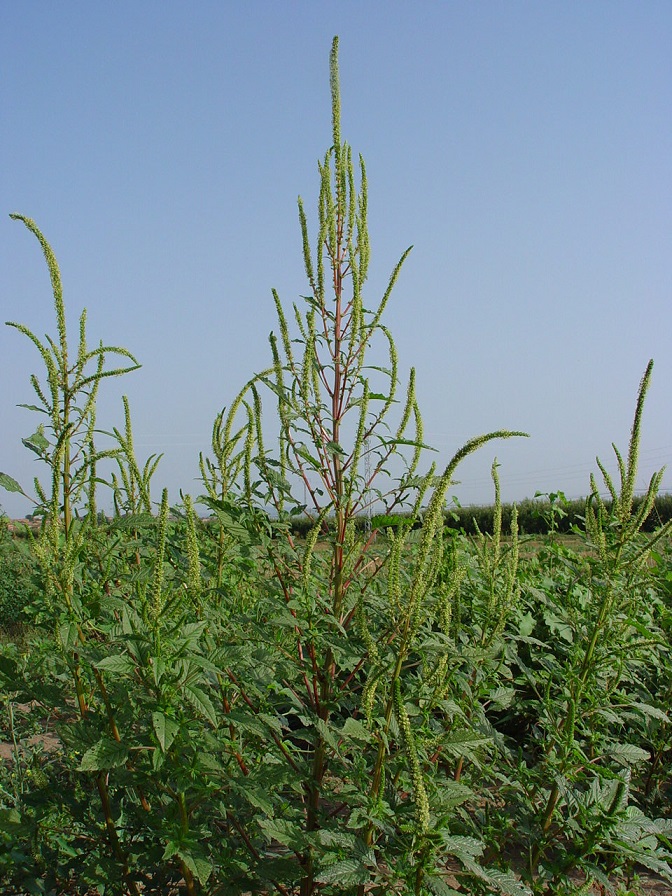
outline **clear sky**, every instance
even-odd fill
[[[532,438],[489,446],[461,467],[453,493],[463,504],[491,502],[490,465],[497,454],[505,501],[553,490],[583,496],[597,454],[613,469],[611,442],[626,450],[637,386],[650,357],[656,364],[645,415],[640,484],[672,458],[672,6],[664,2],[444,2],[252,0],[245,2],[42,2],[0,3],[0,298],[4,320],[22,321],[40,335],[55,332],[48,275],[37,241],[9,212],[32,216],[57,252],[73,338],[80,310],[87,307],[89,340],[124,345],[140,359],[143,369],[102,387],[98,421],[103,430],[122,425],[121,394],[130,398],[138,456],[165,453],[154,482],[177,500],[179,488],[198,495],[198,453],[208,450],[213,416],[269,358],[267,335],[275,325],[272,286],[289,307],[306,289],[296,208],[299,193],[312,215],[318,190],[317,163],[330,144],[328,57],[333,34],[339,34],[344,136],[368,163],[372,258],[366,305],[373,306],[401,252],[414,245],[386,314],[397,343],[402,372],[415,365],[426,438],[444,462],[468,437],[497,428],[526,429]],[[32,401],[29,375],[41,372],[37,351],[17,330],[0,326],[0,469],[28,486],[40,466],[20,443],[40,421],[17,403]],[[2,492],[0,504],[14,517],[32,509],[24,499]]]

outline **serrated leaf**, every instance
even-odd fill
[[[168,751],[179,729],[179,724],[168,717],[161,711],[156,711],[152,713],[152,720],[153,728],[161,749],[164,753]]]
[[[203,621],[201,622],[188,623],[180,628],[180,634],[185,640],[192,641],[197,640],[205,629],[207,624],[207,623]]]
[[[441,807],[443,810],[459,806],[467,800],[474,796],[473,790],[469,787],[461,783],[447,778],[442,785],[440,799]]]
[[[443,837],[443,841],[446,848],[452,855],[463,861],[467,858],[473,859],[481,855],[484,849],[483,843],[475,838],[458,835],[451,835],[447,833]]]
[[[443,879],[435,875],[426,875],[423,881],[428,890],[435,896],[460,896],[460,894],[446,883]]]
[[[668,723],[670,719],[669,715],[659,708],[642,702],[635,702],[631,704],[632,708],[637,709],[643,714],[650,717]]]
[[[488,867],[489,868],[481,868],[482,874],[479,873],[479,877],[492,885],[500,892],[508,896],[531,896],[531,891],[510,872],[504,872],[497,869]]]
[[[268,818],[259,821],[259,825],[269,842],[276,842],[294,849],[298,849],[302,848],[304,841],[300,828],[291,822],[281,819],[274,819]]]
[[[131,673],[135,670],[136,666],[135,662],[127,655],[116,655],[107,657],[94,664],[97,669],[109,672],[121,674],[126,674]]]
[[[371,733],[365,724],[358,720],[349,717],[345,722],[341,730],[341,734],[346,737],[366,742],[371,741]]]
[[[316,832],[315,837],[318,842],[324,846],[330,848],[337,847],[351,851],[355,850],[357,843],[357,837],[353,834],[346,833],[332,830],[323,829]]]
[[[113,739],[109,738],[103,738],[83,755],[79,768],[80,771],[97,771],[120,767],[124,765],[128,757],[128,748],[124,745]]]
[[[213,867],[210,862],[201,857],[195,856],[187,851],[180,849],[174,853],[183,861],[186,866],[194,875],[202,886],[206,884],[211,874]]]
[[[322,465],[319,460],[308,452],[304,447],[300,446],[295,446],[294,450],[298,456],[299,456],[309,464],[313,469],[317,470],[321,470]]]
[[[447,733],[443,738],[441,742],[447,753],[454,756],[471,756],[476,749],[492,742],[492,738],[467,729],[461,729]]]
[[[613,744],[607,752],[610,757],[620,764],[627,766],[634,765],[647,760],[650,758],[649,752],[632,744]]]
[[[217,726],[217,716],[213,705],[206,693],[191,684],[184,687],[184,694],[189,703],[216,728]]]
[[[504,709],[510,706],[515,696],[515,688],[511,687],[499,687],[490,691],[488,695],[489,700],[498,707]]]
[[[344,859],[333,864],[324,869],[316,876],[315,881],[319,883],[332,884],[339,884],[345,887],[350,887],[367,883],[371,876],[371,871],[359,861],[355,859]]]
[[[258,809],[270,818],[273,814],[273,806],[265,790],[258,788],[245,787],[240,790],[241,793],[247,801],[251,805]]]

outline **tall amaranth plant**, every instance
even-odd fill
[[[320,177],[316,246],[312,249],[306,212],[300,198],[298,208],[308,292],[303,309],[294,304],[289,318],[274,290],[279,332],[270,334],[271,366],[248,382],[225,414],[218,415],[213,434],[214,461],[201,458],[201,470],[208,494],[204,499],[227,525],[226,491],[237,481],[247,502],[271,509],[283,537],[262,537],[268,567],[262,578],[260,602],[248,626],[268,652],[256,652],[250,667],[229,670],[238,701],[260,713],[275,714],[267,745],[288,768],[284,786],[303,794],[300,810],[287,816],[282,787],[278,785],[278,801],[258,823],[268,839],[281,839],[297,859],[302,896],[313,893],[320,883],[348,881],[363,887],[373,873],[382,843],[369,816],[354,808],[382,799],[383,766],[391,753],[407,756],[416,804],[414,851],[429,836],[432,820],[421,765],[405,701],[403,678],[421,627],[427,623],[432,591],[441,563],[444,497],[458,463],[488,440],[523,434],[499,430],[470,441],[457,452],[441,475],[417,472],[425,445],[413,370],[400,402],[397,350],[382,317],[410,249],[406,250],[392,272],[382,297],[370,311],[364,298],[370,256],[366,167],[341,137],[338,42],[335,37],[330,57],[332,144],[318,168]],[[391,553],[392,575],[404,550],[414,550],[409,582],[390,585],[396,603],[393,614],[368,607],[389,554],[374,548],[377,527],[363,534],[358,522],[374,501],[386,526],[397,509],[406,508],[411,523],[427,507],[417,551],[401,533]],[[279,423],[277,450],[271,450],[262,404],[263,390],[271,392]],[[365,687],[367,676],[375,682],[383,707],[381,720],[365,725],[374,686]],[[294,516],[306,514],[312,526],[304,542],[296,540],[288,524]],[[325,831],[342,828],[345,813],[351,834],[325,851]],[[378,338],[388,350],[386,366],[369,362],[369,347]],[[278,694],[271,698],[265,670],[272,668]],[[293,733],[289,745],[277,735],[290,719]],[[355,750],[363,757],[356,770],[347,754]],[[291,828],[280,831],[276,819],[282,815]],[[358,843],[355,867],[347,856]],[[351,796],[345,797],[340,784],[346,779]],[[420,888],[423,864],[413,879]],[[382,638],[383,658],[375,649]]]

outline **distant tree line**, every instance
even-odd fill
[[[570,533],[576,527],[583,530],[586,498],[566,499],[562,491],[525,499],[517,503],[519,533],[525,535],[545,535],[553,531],[560,533]],[[477,530],[485,534],[492,534],[494,507],[490,505],[452,506],[445,511],[445,527],[461,531],[467,535],[475,535]],[[658,496],[642,530],[652,532],[672,518],[672,494],[663,494]],[[406,522],[404,513],[388,517],[379,515],[369,519],[362,517],[358,524],[364,529],[368,526],[379,529],[397,526]],[[313,524],[305,517],[297,516],[291,523],[292,532],[298,537],[305,537]],[[504,533],[510,529],[513,503],[502,504],[502,524]],[[643,498],[634,497],[634,511],[641,505]],[[612,503],[606,500],[605,505],[609,509]]]
[[[562,493],[553,493],[535,498],[527,498],[517,504],[519,533],[530,535],[544,535],[550,532],[569,533],[576,527],[583,530],[586,502],[585,498],[567,500]],[[476,534],[476,527],[483,533],[492,534],[493,516],[494,507],[486,506],[451,507],[446,514],[446,527],[460,530],[469,535]],[[657,497],[653,507],[643,527],[643,531],[653,531],[672,518],[672,494],[662,494]],[[513,504],[502,504],[503,531],[507,531],[510,527]],[[640,506],[644,497],[634,497],[634,511]],[[611,501],[604,501],[608,510],[611,506]]]

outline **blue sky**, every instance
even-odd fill
[[[539,490],[585,495],[597,454],[613,469],[611,442],[626,449],[638,383],[650,357],[656,364],[644,420],[640,485],[672,458],[672,6],[667,2],[261,2],[26,2],[0,6],[0,296],[4,320],[20,320],[40,335],[55,331],[47,272],[36,240],[8,214],[14,211],[33,217],[57,252],[73,336],[81,308],[87,307],[89,340],[124,345],[142,361],[142,369],[102,389],[98,419],[103,430],[122,423],[121,394],[130,397],[138,455],[165,453],[154,482],[177,500],[179,489],[199,494],[197,454],[208,449],[213,416],[269,358],[267,335],[275,326],[271,287],[289,305],[306,291],[296,210],[299,193],[312,215],[317,193],[317,162],[330,144],[328,58],[332,35],[339,34],[344,138],[367,160],[372,256],[367,303],[372,307],[402,251],[414,245],[387,311],[387,324],[396,338],[402,372],[415,365],[426,438],[442,461],[472,435],[503,427],[528,431],[532,438],[490,446],[461,466],[453,493],[463,504],[491,501],[490,465],[497,454],[504,500],[519,500]],[[20,442],[39,422],[17,403],[32,401],[29,374],[42,371],[35,347],[13,329],[1,327],[0,469],[28,486],[39,467]],[[15,517],[31,510],[27,501],[3,492],[0,504]]]

